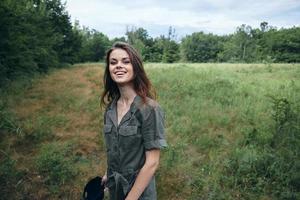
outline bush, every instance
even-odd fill
[[[0,193],[8,195],[13,192],[11,191],[16,191],[18,184],[17,184],[22,175],[22,173],[16,169],[16,161],[12,159],[7,155],[3,155],[5,156],[2,160],[0,156]],[[0,195],[0,199],[5,198],[4,196]],[[7,195],[6,198],[9,198]],[[2,152],[0,153],[5,153],[3,152]]]
[[[271,118],[273,119],[274,129],[269,129],[273,133],[273,137],[269,138],[268,142],[257,141],[261,137],[255,137],[251,134],[246,135],[238,148],[233,151],[225,166],[227,177],[224,178],[229,181],[229,185],[238,188],[244,195],[248,194],[247,198],[254,198],[249,196],[249,195],[253,195],[257,198],[261,195],[268,193],[274,198],[283,199],[296,199],[300,197],[300,172],[300,164],[299,159],[297,156],[300,151],[300,129],[299,118],[300,114],[298,105],[290,102],[287,98],[278,98],[272,97],[273,111]]]
[[[55,190],[57,190],[59,186],[63,185],[68,182],[77,175],[78,171],[74,164],[74,158],[72,154],[72,149],[73,149],[72,145],[68,144],[51,143],[43,146],[37,156],[36,161],[36,165],[39,172],[45,179],[45,183],[51,187]]]
[[[14,115],[8,110],[6,105],[1,99],[0,102],[0,130],[3,130],[9,132],[17,133],[19,136],[22,132],[22,130],[17,122],[16,124],[16,120]]]

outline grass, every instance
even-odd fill
[[[255,172],[262,165],[270,168],[285,163],[278,160],[284,158],[280,155],[275,155],[277,150],[269,147],[274,137],[274,99],[286,98],[292,105],[292,110],[299,115],[299,97],[300,80],[299,65],[290,65],[278,64],[274,65],[250,64],[174,64],[170,68],[157,64],[151,64],[146,67],[155,85],[159,86],[158,91],[159,100],[167,114],[168,141],[173,145],[164,154],[163,160],[168,163],[161,168],[163,179],[160,184],[165,186],[160,191],[161,199],[263,199],[267,198],[274,199],[293,198],[300,193],[286,182],[291,179],[292,175],[276,182],[276,189],[270,189],[268,184],[274,180],[275,174],[284,174],[288,169],[274,171],[266,169],[264,173],[272,173],[267,176]],[[185,187],[180,184],[169,188],[165,185],[174,185],[174,178],[167,179],[172,176],[177,176],[176,183],[184,183]],[[299,144],[299,125],[294,130],[297,144]],[[297,156],[299,148],[293,150],[288,148],[288,142],[284,147]],[[273,156],[274,162],[267,163],[262,161],[268,158]],[[168,191],[182,191],[173,196]],[[289,161],[289,167],[295,167],[294,161]],[[280,135],[278,140],[282,140],[286,136]],[[248,145],[249,141],[253,142],[254,139],[257,143]],[[300,120],[295,116],[292,121]]]
[[[158,100],[166,114],[166,130],[169,147],[162,152],[161,165],[157,173],[158,199],[295,199],[299,197],[299,157],[300,75],[300,64],[187,64],[183,63],[169,64],[147,63],[145,67],[158,93]],[[68,69],[55,70],[45,76],[36,78],[24,88],[20,86],[1,95],[1,133],[0,152],[1,168],[1,192],[11,192],[12,198],[33,198],[32,194],[36,194],[39,199],[79,199],[85,182],[90,178],[104,173],[106,166],[106,158],[102,133],[103,116],[99,101],[102,88],[103,64],[89,63],[76,65]]]

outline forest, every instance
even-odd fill
[[[71,18],[66,9],[66,5],[59,0],[1,0],[0,5],[0,68],[1,86],[5,86],[10,81],[24,77],[30,77],[37,73],[47,72],[51,68],[58,68],[77,63],[102,61],[105,55],[106,50],[116,41],[125,41],[135,46],[140,52],[145,62],[159,62],[168,63],[179,62],[194,63],[205,62],[256,63],[291,63],[300,62],[300,27],[284,28],[273,27],[266,22],[261,22],[258,28],[253,28],[249,25],[243,24],[236,28],[234,33],[222,36],[211,33],[195,32],[180,39],[176,38],[176,30],[170,26],[167,35],[163,35],[154,38],[149,35],[146,29],[139,27],[127,27],[123,37],[119,38],[111,38],[100,31],[79,25],[79,21],[71,22]]]

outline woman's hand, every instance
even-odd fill
[[[105,173],[102,178],[101,183],[101,185],[104,185],[104,192],[105,192],[109,189],[106,187],[106,183],[108,178],[107,177],[107,173]]]
[[[105,185],[107,181],[107,174],[105,173],[102,178],[101,183],[101,185]]]

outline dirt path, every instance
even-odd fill
[[[68,192],[77,199],[82,192],[82,188],[88,179],[95,176],[104,174],[106,166],[106,158],[101,131],[102,129],[102,111],[100,108],[100,93],[102,89],[102,84],[103,69],[98,65],[93,65],[89,64],[88,66],[77,65],[69,69],[61,69],[47,75],[43,78],[36,81],[33,86],[29,89],[21,99],[17,100],[13,109],[22,125],[25,133],[29,135],[31,134],[42,133],[51,130],[52,137],[46,140],[42,139],[41,143],[47,143],[57,141],[62,143],[71,142],[75,145],[74,155],[82,159],[86,160],[85,163],[80,163],[76,164],[81,174],[77,176],[71,191]],[[18,167],[24,169],[28,169],[29,173],[24,183],[26,190],[30,193],[37,193],[41,199],[48,199],[47,196],[53,196],[45,187],[41,181],[35,170],[33,159],[39,151],[40,145],[15,143],[14,148],[16,149],[14,157],[18,161]],[[68,191],[67,186],[61,191]]]

